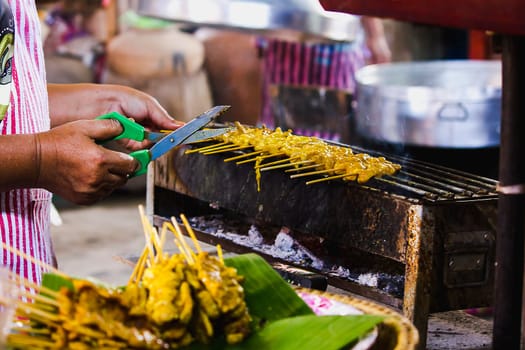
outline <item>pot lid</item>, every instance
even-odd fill
[[[322,8],[318,0],[185,0],[130,0],[130,7],[140,15],[178,22],[188,23],[201,26],[235,29],[244,31],[261,32],[283,29],[294,30],[332,40],[343,41],[351,41],[355,39],[360,26],[359,17],[344,13],[327,11]]]

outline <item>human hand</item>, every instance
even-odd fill
[[[169,130],[174,130],[185,124],[183,122],[177,121],[170,117],[164,108],[152,96],[138,90],[123,86],[116,85],[110,86],[114,95],[113,99],[107,101],[106,111],[98,114],[103,114],[114,111],[132,119],[143,126],[147,129],[156,131],[164,129]],[[139,142],[131,140],[123,140],[124,145],[127,149],[132,150],[142,149],[151,145],[148,141]]]
[[[369,48],[370,54],[369,63],[375,64],[380,63],[387,63],[391,61],[391,52],[388,44],[386,38],[384,36],[380,37],[367,38],[366,43],[368,50]]]
[[[50,114],[53,127],[76,120],[91,119],[114,111],[133,119],[148,129],[155,131],[164,129],[171,130],[176,129],[184,124],[171,118],[164,108],[152,96],[133,88],[120,85],[100,84],[48,84],[48,89],[50,105]],[[142,149],[150,145],[147,141],[140,143],[133,141],[126,141],[124,145],[130,150]]]
[[[360,18],[365,34],[365,42],[367,47],[370,52],[370,58],[368,63],[386,63],[391,61],[391,51],[387,39],[385,35],[383,22],[379,18],[364,16]]]
[[[107,140],[118,135],[123,129],[117,120],[85,120],[68,123],[37,135],[37,155],[36,159],[37,171],[36,187],[42,187],[76,204],[91,204],[107,196],[117,188],[125,184],[129,174],[135,172],[138,164],[132,157],[124,153],[113,151],[98,145],[95,141]]]

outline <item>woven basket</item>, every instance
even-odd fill
[[[369,349],[370,350],[415,350],[419,340],[419,335],[417,330],[413,324],[405,317],[397,312],[389,308],[374,302],[346,295],[342,295],[326,292],[296,287],[296,291],[321,296],[350,306],[366,314],[379,315],[387,315],[385,319],[378,327],[378,333],[377,338]]]

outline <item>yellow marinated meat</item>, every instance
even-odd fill
[[[317,165],[315,170],[326,170],[325,176],[338,175],[344,180],[351,181],[357,180],[358,183],[364,183],[374,177],[394,174],[402,167],[382,157],[373,157],[365,153],[354,154],[351,148],[330,144],[318,138],[297,135],[293,135],[290,130],[284,132],[281,128],[277,128],[273,131],[264,127],[258,128],[239,127],[234,130],[218,137],[216,140],[242,146],[252,146],[255,151],[261,151],[260,156],[256,157],[255,162],[256,180],[259,191],[261,175],[260,170],[264,167],[262,155],[281,155],[287,158],[294,167]]]
[[[84,280],[72,279],[73,289],[62,288],[57,295],[57,306],[49,307],[49,311],[57,315],[53,322],[40,322],[41,318],[20,311],[19,316],[29,318],[26,322],[29,329],[49,329],[45,336],[39,336],[47,345],[38,346],[38,350],[67,349],[177,349],[188,345],[195,341],[208,344],[216,335],[222,334],[229,343],[237,343],[246,338],[251,331],[251,317],[244,299],[244,291],[241,285],[242,279],[235,269],[225,266],[222,260],[208,254],[200,252],[192,255],[175,254],[170,256],[161,254],[150,261],[150,266],[145,268],[141,277],[124,288],[112,289]],[[20,349],[15,345],[12,349]]]
[[[185,274],[185,265],[182,257],[178,255],[174,255],[169,259],[164,259],[162,263],[156,264],[145,270],[142,284],[149,294],[146,303],[146,307],[147,313],[155,323],[161,324],[177,320],[185,323],[189,322],[188,311],[193,305],[191,298],[188,299],[187,293],[181,292]],[[179,298],[184,298],[184,301],[190,304],[182,306],[174,302]]]
[[[222,313],[227,313],[234,309],[239,304],[244,302],[244,298],[243,289],[238,280],[235,278],[236,274],[234,269],[218,263],[217,258],[216,258],[204,252],[197,257],[197,263],[199,275],[199,279],[203,282],[204,286],[218,306]]]
[[[85,280],[73,280],[74,290],[61,289],[61,293],[68,302],[61,303],[58,312],[62,317],[62,321],[59,327],[54,327],[51,339],[55,342],[54,349],[69,349],[96,348],[101,349],[105,348],[120,349],[136,348],[141,349],[164,349],[167,345],[158,336],[152,325],[144,317],[140,318],[130,317],[129,310],[126,306],[124,294],[121,290],[103,288]]]
[[[121,297],[121,303],[129,309],[129,315],[134,316],[143,316],[147,315],[146,305],[147,297],[147,293],[145,289],[136,284],[129,284],[123,291]]]

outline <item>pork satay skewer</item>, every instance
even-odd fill
[[[312,180],[306,182],[306,185],[309,185],[322,182],[338,179],[343,179],[347,177],[354,176],[358,175],[356,174],[340,174],[342,175],[337,175],[326,177],[320,179]]]
[[[245,149],[247,148],[251,148],[253,146],[247,145],[249,146],[233,146],[229,148],[225,148],[217,150],[202,152],[202,154],[206,155],[210,155],[214,154],[227,152]]]
[[[263,160],[269,158],[277,157],[279,156],[286,155],[283,153],[279,153],[275,154],[270,154],[262,156],[255,157],[250,159],[237,162],[235,163],[238,165],[247,163],[251,162],[256,161],[259,159]]]
[[[285,170],[286,173],[293,172],[298,172],[306,170],[319,168],[321,166],[318,164],[312,164],[314,165],[310,165],[294,168]]]
[[[339,170],[344,170],[344,168],[335,168],[333,169],[321,170],[304,173],[291,175],[290,178],[296,178],[309,176],[313,175],[317,175],[330,173],[335,172]]]
[[[232,157],[224,159],[224,162],[228,162],[244,158],[249,157],[255,155],[259,155],[263,153],[262,151],[256,151],[248,153],[247,153]]]
[[[257,165],[255,167],[256,169],[280,164],[288,162],[290,162],[300,159],[297,157],[293,157],[295,158],[288,158],[275,161],[263,164]]]
[[[260,171],[266,171],[283,168],[296,166],[299,165],[311,163],[313,161],[307,160],[300,160],[302,161],[290,162],[292,163],[277,165],[268,167],[265,165],[263,165],[260,169]]]

